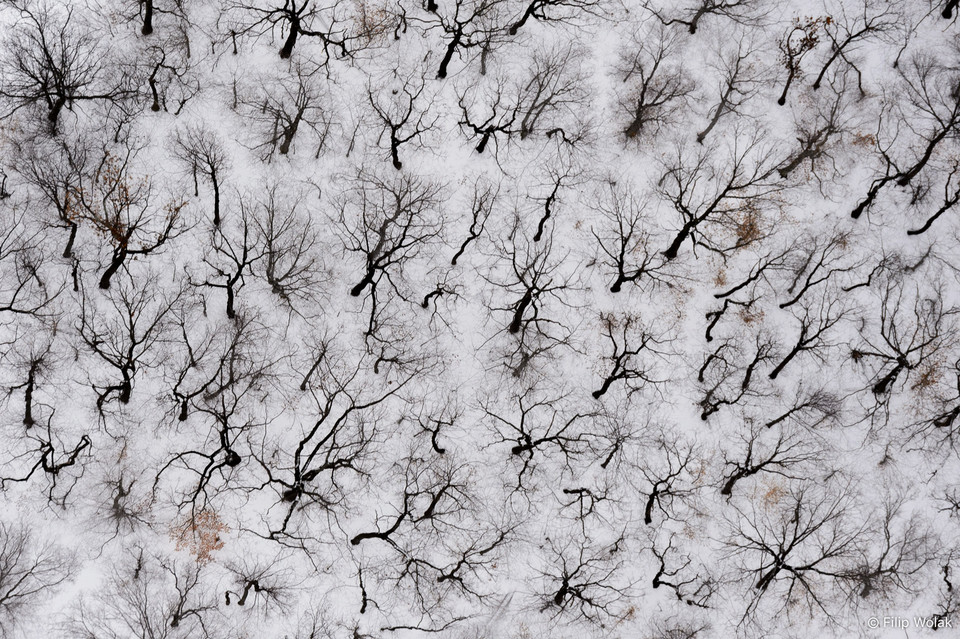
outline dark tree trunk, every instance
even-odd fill
[[[399,142],[397,139],[394,131],[391,131],[391,155],[393,167],[397,170],[402,170],[402,163],[399,158],[399,154],[398,152],[399,146]]]
[[[726,481],[723,487],[720,492],[721,495],[728,496],[732,495],[732,489],[735,484],[740,478],[738,475],[733,475]]]
[[[711,333],[729,306],[729,300],[724,300],[724,304],[720,310],[706,313],[705,317],[711,320],[705,332],[705,341],[710,342],[714,339]]]
[[[66,259],[69,259],[73,257],[72,251],[78,229],[78,225],[71,221],[69,224],[70,231],[67,243],[63,252],[62,257]]]
[[[795,75],[795,69],[791,66],[788,72],[788,77],[781,95],[777,101],[778,105],[782,106],[785,105],[788,92],[791,85],[794,79]]]
[[[762,575],[755,587],[759,590],[766,590],[769,585],[780,571],[780,562],[778,561],[776,565],[767,572],[766,574]]]
[[[900,175],[895,175],[882,178],[873,184],[868,192],[867,197],[857,205],[857,207],[852,211],[851,216],[854,219],[858,219],[866,209],[870,207],[883,187],[889,182],[897,179]]]
[[[884,395],[889,389],[890,385],[894,383],[906,365],[906,362],[898,360],[897,365],[886,375],[873,386],[872,391],[875,395]]]
[[[476,153],[483,153],[489,141],[490,137],[490,132],[484,132],[480,142],[476,148]]]
[[[286,59],[290,58],[298,37],[300,29],[300,24],[299,17],[294,16],[290,18],[290,30],[286,39],[279,53],[281,59]]]
[[[704,16],[706,12],[705,6],[698,10],[692,19],[689,25],[689,32],[691,35],[696,34],[698,27],[699,20]]]
[[[35,385],[36,363],[32,363],[29,372],[25,392],[25,409],[23,423],[29,429],[35,422],[32,413],[32,403],[33,393]]]
[[[447,77],[448,67],[453,55],[460,43],[461,34],[460,32],[456,32],[453,37],[446,50],[443,58],[440,64],[437,77],[442,79]]]
[[[284,128],[282,141],[279,147],[279,152],[282,156],[288,154],[291,145],[297,129],[293,125],[285,129]]]
[[[611,376],[604,380],[599,390],[593,392],[591,396],[595,399],[598,399],[604,395],[609,389],[612,384],[616,379],[615,377]]]
[[[555,595],[553,600],[555,605],[561,606],[569,590],[569,587],[565,579],[561,587]]]
[[[802,342],[799,342],[791,351],[776,367],[769,375],[769,379],[776,379],[782,371],[789,363],[801,350],[801,346]]]
[[[51,134],[54,135],[57,133],[58,122],[59,116],[67,100],[65,96],[57,96],[56,100],[51,105],[48,115],[49,129]]]
[[[670,245],[662,254],[669,260],[675,259],[683,243],[688,237],[694,225],[691,223],[686,223]]]
[[[145,0],[144,16],[143,25],[141,31],[142,35],[149,35],[153,33],[153,24],[154,4],[153,0]]]
[[[211,173],[211,178],[214,194],[214,217],[213,222],[216,227],[219,227],[221,221],[220,212],[220,192],[218,176],[214,169]]]
[[[641,131],[644,123],[643,118],[643,110],[642,106],[638,105],[634,118],[630,125],[626,128],[625,133],[626,137],[633,138],[637,136]]]
[[[510,27],[509,32],[510,35],[515,35],[520,28],[522,28],[533,14],[535,10],[536,2],[532,2],[527,8],[519,21]]]
[[[350,295],[357,298],[368,285],[372,284],[374,272],[373,269],[369,269],[361,281],[350,290]]]
[[[801,152],[791,160],[783,167],[778,170],[780,177],[785,179],[806,159],[810,156],[805,152]]]
[[[933,223],[960,201],[960,191],[958,191],[955,196],[946,201],[937,211],[934,215],[929,218],[920,228],[908,230],[907,235],[909,236],[921,234],[929,230]]]
[[[740,480],[750,476],[759,471],[759,469],[749,467],[735,473],[728,478],[720,492],[721,495],[728,496],[732,495],[732,490],[735,484]]]
[[[648,498],[645,506],[644,515],[644,523],[649,526],[652,522],[652,511],[658,492],[655,488]]]
[[[160,66],[158,64],[148,79],[148,84],[150,88],[153,100],[153,102],[150,108],[152,112],[157,112],[161,110],[160,101],[155,79]]]
[[[944,428],[952,426],[952,425],[960,415],[960,406],[959,406],[951,411],[933,420],[934,427],[939,428]]]
[[[914,177],[916,177],[929,161],[936,147],[942,140],[953,128],[952,126],[945,126],[942,131],[935,136],[929,142],[921,159],[908,171],[900,176],[896,183],[900,186],[907,186]]]
[[[104,272],[99,283],[99,288],[105,290],[110,288],[111,279],[123,264],[128,252],[125,248],[120,248],[122,249],[115,250],[110,264]]]
[[[508,329],[510,333],[515,334],[519,332],[521,327],[524,312],[531,303],[533,298],[532,292],[528,290],[521,299],[515,310],[513,317]]]
[[[726,100],[723,100],[717,108],[718,109],[708,125],[704,130],[697,134],[696,140],[698,144],[703,144],[703,141],[707,135],[711,132],[718,122],[723,113],[723,111],[726,107]]]
[[[123,381],[119,388],[119,394],[118,398],[121,404],[125,404],[129,403],[132,391],[132,385],[130,377],[130,373],[127,368],[123,368],[121,372],[123,377]]]
[[[838,47],[824,65],[818,75],[812,86],[813,90],[818,90],[825,75],[828,69],[840,54],[843,49]]]

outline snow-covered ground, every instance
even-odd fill
[[[616,0],[7,0],[0,2],[0,389],[0,636],[106,639],[242,638],[659,639],[956,636],[960,625],[960,322],[960,52],[954,3],[940,1]]]

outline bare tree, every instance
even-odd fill
[[[219,620],[211,622],[210,617],[216,616],[216,595],[201,582],[205,572],[203,562],[180,563],[161,557],[152,557],[139,548],[133,562],[126,561],[109,576],[100,596],[83,600],[73,612],[66,629],[70,636],[80,639],[122,639],[132,632],[139,636],[172,639],[192,637],[208,639],[218,635],[214,630]]]
[[[692,5],[684,9],[681,17],[671,18],[664,18],[659,11],[652,8],[649,2],[645,2],[644,6],[666,25],[679,24],[687,26],[690,34],[696,33],[703,18],[708,16],[725,18],[737,24],[746,25],[756,24],[758,11],[760,4],[755,0],[695,0]]]
[[[610,183],[608,187],[600,189],[595,201],[601,217],[602,226],[590,229],[600,249],[602,264],[615,272],[615,278],[609,290],[614,293],[620,293],[624,284],[633,283],[639,285],[646,280],[656,284],[668,283],[669,275],[665,270],[668,260],[656,247],[657,239],[649,228],[652,221],[648,215],[646,205],[628,184]]]
[[[806,442],[804,438],[794,433],[781,429],[769,443],[760,441],[765,438],[763,425],[749,424],[739,437],[746,450],[738,457],[731,459],[730,455],[724,453],[725,473],[720,494],[729,498],[735,485],[746,478],[762,474],[770,474],[790,479],[799,479],[804,473],[804,466],[822,459],[822,452]]]
[[[35,532],[22,524],[0,522],[0,627],[5,633],[12,633],[23,615],[28,614],[31,608],[45,598],[51,596],[54,589],[69,578],[73,570],[71,561],[61,548],[37,539]]]
[[[873,204],[882,189],[892,182],[902,187],[908,186],[934,158],[936,152],[944,142],[954,136],[960,121],[960,94],[956,90],[958,76],[955,69],[943,66],[934,56],[918,54],[910,58],[907,65],[899,67],[902,80],[900,86],[907,99],[903,117],[916,122],[911,128],[915,132],[926,127],[926,133],[918,134],[919,158],[916,151],[911,152],[912,160],[898,160],[891,155],[891,148],[898,138],[894,132],[890,141],[882,141],[881,130],[884,113],[878,123],[876,147],[883,160],[884,174],[873,180],[865,196],[852,211],[851,216],[856,219]]]
[[[42,230],[31,228],[24,206],[14,205],[0,209],[0,319],[11,316],[24,319],[28,317],[42,318],[51,316],[51,304],[64,289],[64,285],[58,284],[53,273],[49,272],[46,262],[48,262],[42,242]]]
[[[480,237],[496,203],[500,192],[500,183],[495,184],[482,176],[476,179],[473,187],[470,207],[471,213],[471,219],[466,238],[462,242],[451,260],[451,265],[456,267],[458,260],[462,257],[468,246]]]
[[[875,362],[877,371],[871,391],[879,398],[891,393],[895,384],[906,382],[911,372],[937,358],[938,352],[953,340],[957,330],[955,319],[956,309],[945,309],[942,290],[921,291],[918,284],[911,292],[906,281],[891,280],[887,282],[880,293],[879,308],[879,322],[874,326],[866,325],[861,333],[863,344],[856,347],[856,361],[863,363],[870,361]]]
[[[771,428],[789,420],[797,422],[807,428],[812,429],[839,418],[842,406],[842,402],[839,396],[823,388],[816,387],[809,389],[800,386],[796,396],[787,410],[765,423],[765,427]]]
[[[645,450],[645,458],[638,462],[638,469],[643,478],[640,490],[644,505],[643,510],[643,522],[648,526],[653,523],[655,508],[669,519],[676,518],[675,504],[691,497],[697,490],[696,481],[705,469],[699,448],[695,443],[684,441],[681,436],[661,431]]]
[[[110,262],[101,275],[99,283],[100,289],[108,289],[115,274],[125,265],[128,258],[158,253],[166,243],[181,234],[184,228],[183,210],[187,204],[184,199],[173,197],[158,207],[155,201],[156,189],[152,177],[139,175],[134,161],[140,149],[131,142],[116,152],[105,146],[98,163],[87,181],[75,189],[70,195],[75,218],[90,225],[100,235],[106,238],[111,248]]]
[[[661,197],[671,202],[681,216],[682,225],[674,239],[663,253],[667,260],[675,259],[684,243],[689,239],[694,246],[723,255],[761,240],[767,232],[763,223],[764,208],[782,188],[773,179],[774,166],[771,150],[764,147],[759,137],[743,138],[737,135],[732,142],[728,159],[720,160],[701,150],[691,159],[687,150],[682,147],[677,150],[676,157],[669,161],[657,186]],[[719,244],[709,230],[711,226],[729,229],[734,237],[732,245]]]
[[[695,553],[684,553],[675,533],[671,532],[667,536],[666,543],[661,545],[654,539],[650,549],[658,565],[652,581],[652,588],[666,587],[673,591],[677,599],[689,606],[707,608],[711,598],[717,591],[715,579],[703,565],[697,565]],[[674,635],[666,634],[663,639],[673,639]]]
[[[221,186],[226,175],[230,169],[231,163],[219,134],[205,125],[191,126],[178,130],[173,140],[173,150],[176,156],[190,168],[194,185],[194,197],[199,195],[198,175],[202,175],[209,181],[213,191],[213,224],[219,227],[221,220]]]
[[[598,436],[587,426],[594,416],[592,412],[578,412],[571,414],[563,409],[563,402],[567,397],[567,393],[554,394],[534,387],[529,387],[514,397],[516,408],[511,415],[503,415],[485,403],[481,407],[491,420],[499,443],[513,443],[509,453],[523,462],[518,472],[517,489],[523,488],[526,475],[539,465],[534,456],[550,458],[552,452],[558,453],[565,468],[572,472],[574,460],[587,451],[591,441]]]
[[[8,397],[16,391],[23,390],[23,424],[28,430],[37,422],[37,415],[34,409],[38,407],[37,396],[49,378],[58,358],[54,350],[54,343],[58,335],[57,322],[39,323],[33,326],[22,323],[22,333],[16,336],[13,347],[3,354],[17,382],[7,388]]]
[[[936,537],[920,518],[905,512],[905,499],[901,497],[887,497],[879,510],[879,516],[873,517],[865,532],[865,538],[861,541],[848,569],[840,574],[849,584],[851,595],[863,599],[889,596],[898,591],[911,592],[917,589],[923,568],[935,558]]]
[[[782,92],[777,103],[782,106],[786,103],[788,92],[794,80],[801,72],[801,63],[806,54],[815,48],[819,42],[819,31],[824,24],[828,25],[833,21],[830,16],[821,18],[796,18],[784,37],[779,43],[780,55],[780,61],[787,71],[787,78]]]
[[[723,117],[732,114],[738,114],[743,103],[757,92],[760,78],[757,67],[753,60],[758,55],[752,43],[743,35],[737,42],[736,50],[721,51],[721,60],[717,69],[720,75],[718,85],[718,101],[708,115],[709,120],[707,126],[696,135],[696,142],[702,145],[704,140]]]
[[[405,453],[382,477],[382,494],[389,495],[383,507],[376,510],[376,524],[351,538],[350,544],[357,547],[362,560],[363,592],[377,601],[388,592],[403,592],[409,604],[411,623],[394,623],[383,630],[415,629],[439,630],[464,620],[464,616],[443,609],[441,602],[454,597],[468,601],[480,601],[488,594],[483,586],[483,578],[492,573],[513,533],[512,526],[490,516],[470,481],[476,468],[449,455],[439,458],[425,456],[421,448]]]
[[[532,18],[540,22],[549,23],[555,22],[565,24],[575,23],[582,16],[594,14],[594,9],[600,0],[528,0],[527,4],[520,17],[508,29],[509,35],[514,35]]]
[[[228,12],[236,16],[232,28],[233,34],[259,36],[267,33],[274,34],[278,29],[283,35],[283,44],[279,52],[280,59],[290,58],[300,38],[304,37],[319,40],[324,55],[320,66],[326,66],[333,55],[344,59],[355,52],[355,46],[361,41],[347,2],[335,2],[329,5],[318,5],[308,0],[235,0],[228,5]]]
[[[324,349],[314,365],[306,385],[313,406],[301,413],[308,418],[293,428],[285,424],[278,437],[267,438],[252,452],[255,462],[261,467],[267,479],[261,486],[277,502],[269,515],[267,539],[302,547],[300,525],[294,515],[310,507],[329,512],[340,512],[346,505],[352,486],[350,478],[359,480],[369,474],[376,443],[389,437],[390,427],[383,418],[382,409],[392,405],[398,395],[422,372],[423,368],[406,371],[395,369],[385,372],[390,383],[368,385],[361,374],[371,363],[371,355],[350,356],[351,361],[332,349]]]
[[[501,267],[492,270],[490,275],[481,275],[486,281],[502,292],[499,296],[505,298],[500,306],[492,299],[489,306],[491,311],[506,314],[505,331],[514,336],[507,357],[507,365],[512,371],[514,377],[521,377],[532,361],[561,346],[567,346],[574,329],[563,322],[559,315],[561,308],[570,306],[567,292],[575,286],[576,268],[566,268],[565,260],[567,254],[554,249],[554,238],[552,230],[539,243],[526,236],[517,215],[506,238],[494,239],[495,260]]]
[[[855,553],[863,532],[863,525],[858,526],[849,511],[851,498],[828,487],[818,487],[809,482],[795,482],[769,495],[769,507],[758,505],[747,510],[733,503],[733,514],[727,517],[730,534],[725,543],[728,549],[727,556],[741,566],[742,578],[750,583],[744,618],[754,613],[763,600],[772,599],[773,613],[783,612],[794,596],[812,612],[818,610],[830,614],[830,589],[841,577]]]
[[[431,94],[424,95],[426,81],[424,76],[414,74],[404,79],[399,89],[395,87],[390,88],[391,97],[386,98],[386,104],[383,103],[382,92],[376,92],[372,84],[367,86],[367,95],[371,106],[382,127],[381,138],[384,132],[388,135],[391,160],[395,169],[399,170],[403,167],[399,155],[399,150],[402,145],[418,139],[435,125],[437,118],[430,120],[428,114],[430,105],[433,100]]]
[[[735,406],[747,397],[763,395],[763,389],[757,389],[756,376],[759,369],[773,359],[774,341],[761,329],[749,337],[736,336],[722,341],[705,359],[699,370],[697,380],[704,388],[704,398],[699,402],[701,420],[706,421],[724,406]],[[747,358],[738,356],[747,353]]]
[[[271,389],[274,370],[283,354],[268,353],[265,347],[268,332],[259,322],[247,317],[240,317],[224,326],[216,326],[210,339],[190,342],[184,320],[190,315],[181,315],[179,321],[188,355],[180,365],[172,391],[173,398],[179,408],[178,420],[182,422],[193,416],[175,451],[157,472],[153,485],[154,495],[163,476],[169,472],[182,471],[177,477],[178,509],[196,515],[210,508],[211,499],[226,485],[235,484],[244,463],[249,457],[245,440],[263,431],[269,420],[260,407]],[[192,442],[191,433],[203,436]],[[203,350],[194,351],[194,344]]]
[[[838,173],[833,153],[848,132],[849,120],[847,108],[845,84],[842,78],[835,82],[831,81],[833,95],[826,101],[818,101],[815,109],[804,108],[795,121],[795,131],[798,148],[784,160],[777,170],[781,177],[786,179],[798,168],[809,162],[810,172],[820,180],[818,168],[829,162],[833,167],[832,173],[835,177]]]
[[[483,153],[493,140],[495,154],[501,139],[508,140],[519,132],[516,127],[518,116],[518,109],[511,97],[509,83],[505,78],[499,78],[493,82],[477,84],[471,82],[458,96],[458,103],[461,111],[460,128],[470,139],[480,138],[475,148],[477,153]]]
[[[540,49],[534,54],[528,75],[518,86],[517,105],[519,124],[519,136],[522,140],[541,129],[549,135],[558,129],[568,139],[579,137],[577,129],[580,124],[577,114],[583,106],[587,96],[584,76],[580,65],[583,55],[583,51],[571,45]]]
[[[155,366],[159,357],[158,345],[165,337],[170,325],[172,309],[181,301],[182,289],[160,292],[153,286],[139,285],[125,278],[105,296],[105,300],[95,299],[85,294],[81,295],[80,314],[77,329],[82,340],[99,361],[107,365],[121,379],[101,385],[93,384],[98,395],[97,406],[101,411],[105,402],[115,395],[121,405],[130,402],[137,371]]]
[[[629,117],[625,132],[626,138],[635,138],[646,130],[657,129],[670,123],[675,113],[685,105],[694,88],[693,82],[685,70],[681,60],[681,39],[677,34],[659,23],[650,29],[641,24],[631,35],[620,55],[616,70],[623,84],[630,89],[620,102]]]
[[[583,52],[572,44],[538,48],[533,55],[531,63],[516,80],[500,78],[488,85],[470,86],[458,95],[462,115],[459,128],[472,138],[480,138],[475,150],[482,154],[492,139],[497,146],[501,141],[516,136],[522,141],[541,131],[549,138],[555,136],[569,144],[576,144],[584,135],[584,113],[588,100],[586,80],[581,63]]]
[[[259,272],[270,287],[272,292],[286,303],[291,304],[295,299],[308,300],[315,298],[321,279],[320,238],[306,206],[306,199],[302,194],[284,184],[279,183],[268,186],[265,198],[260,203],[252,220],[256,229],[255,245],[262,247],[262,257],[254,266],[254,273]]]
[[[141,79],[140,86],[148,91],[147,97],[150,101],[150,110],[154,112],[165,111],[173,111],[175,115],[180,115],[188,102],[199,94],[201,89],[200,81],[192,65],[189,39],[185,26],[177,31],[165,36],[161,41],[152,43],[144,48],[138,62]]]
[[[441,186],[424,178],[407,174],[386,178],[364,169],[358,175],[353,186],[345,190],[339,202],[339,227],[346,251],[358,254],[363,261],[362,276],[349,293],[356,298],[369,286],[374,295],[379,284],[384,277],[395,291],[407,262],[416,257],[425,246],[437,238],[442,228],[438,210],[441,200]]]
[[[292,600],[297,593],[291,581],[292,573],[282,554],[269,561],[262,561],[249,557],[241,558],[228,567],[233,577],[234,585],[232,590],[226,590],[224,596],[226,605],[258,607],[265,611],[275,611],[282,614],[290,612]]]
[[[835,292],[828,289],[822,292],[819,300],[812,300],[808,298],[799,304],[802,315],[793,314],[800,324],[799,336],[794,344],[769,375],[769,379],[776,379],[783,370],[795,357],[801,353],[809,352],[822,358],[821,351],[829,347],[830,343],[825,339],[825,335],[846,316],[847,312],[844,303],[835,296]]]
[[[665,355],[664,344],[667,340],[664,336],[654,335],[636,315],[626,315],[619,317],[611,314],[600,317],[604,332],[610,343],[610,354],[603,358],[609,363],[601,385],[592,395],[594,399],[598,399],[607,393],[614,383],[620,381],[626,382],[629,394],[648,385],[655,386],[662,385],[666,380],[663,372],[657,372],[654,366],[649,364],[650,359],[663,360]],[[647,360],[642,365],[641,359]]]
[[[54,429],[53,424],[55,411],[51,409],[41,425],[34,425],[23,439],[26,445],[25,449],[16,453],[11,460],[5,462],[3,474],[0,478],[0,489],[7,490],[13,484],[29,482],[39,475],[39,481],[46,483],[45,495],[49,503],[65,510],[70,496],[79,479],[84,474],[89,457],[89,450],[92,445],[90,437],[85,432],[74,439],[71,433],[64,432],[63,428]]]
[[[5,49],[8,53],[0,67],[0,97],[11,103],[7,115],[29,106],[41,103],[46,109],[50,134],[57,134],[60,116],[64,107],[71,108],[78,102],[105,100],[120,100],[135,93],[127,75],[117,70],[98,43],[96,36],[78,21],[72,6],[62,11],[42,5],[35,9],[19,7],[22,19],[11,33]]]
[[[201,282],[202,286],[223,289],[226,294],[226,316],[230,319],[236,318],[236,294],[245,285],[245,275],[252,273],[252,268],[255,263],[264,257],[264,249],[256,233],[254,218],[257,206],[252,196],[238,195],[239,209],[239,219],[213,228],[211,232],[211,245],[212,251],[204,256],[203,261],[215,274]]]
[[[426,30],[438,29],[443,32],[446,42],[443,56],[438,69],[437,78],[447,78],[449,66],[455,54],[461,56],[463,51],[477,48],[481,48],[481,55],[493,46],[499,32],[503,31],[506,23],[509,19],[505,11],[505,0],[455,0],[452,10],[446,9],[442,12],[435,10],[433,16],[427,24]]]
[[[632,584],[623,574],[623,561],[620,557],[625,550],[626,540],[622,534],[617,538],[604,542],[596,542],[587,538],[576,536],[565,539],[547,539],[545,544],[548,548],[541,572],[545,581],[546,591],[541,594],[546,600],[541,611],[556,609],[555,615],[585,620],[604,627],[609,619],[615,619],[622,615],[620,608],[630,596]]]
[[[303,134],[309,131],[313,133],[316,146],[315,156],[319,157],[324,148],[332,122],[332,116],[325,99],[325,87],[320,77],[320,68],[307,62],[294,64],[291,74],[284,73],[277,79],[264,77],[257,88],[244,89],[244,95],[238,99],[244,115],[252,121],[263,139],[256,147],[263,150],[265,160],[277,151],[281,155],[287,155],[293,148],[294,142],[303,138]]]
[[[921,226],[906,231],[908,236],[919,235],[928,231],[936,221],[946,213],[952,210],[960,200],[960,184],[957,183],[957,179],[960,179],[960,160],[953,160],[943,182],[943,189],[942,202],[934,213],[927,218]]]
[[[78,216],[78,203],[76,195],[89,180],[89,176],[97,160],[96,146],[83,137],[71,138],[61,136],[54,141],[36,140],[36,144],[21,144],[16,147],[16,170],[28,183],[36,188],[56,215],[50,225],[55,228],[67,230],[68,234],[61,256],[65,259],[73,259],[75,243],[80,226]]]
[[[788,308],[797,303],[812,291],[821,285],[828,285],[832,279],[840,279],[844,274],[852,272],[863,263],[849,259],[848,249],[854,238],[849,231],[836,231],[829,234],[802,236],[793,243],[793,248],[787,256],[780,272],[786,275],[783,301],[777,306],[782,309]]]
[[[866,0],[860,0],[858,7],[849,9],[843,4],[838,5],[839,15],[833,15],[823,23],[823,29],[831,43],[831,51],[812,86],[814,90],[819,89],[828,70],[838,59],[842,60],[856,72],[861,93],[863,96],[861,73],[850,57],[856,49],[872,39],[880,38],[891,39],[890,34],[899,30],[904,18],[898,5],[887,3],[876,4]]]

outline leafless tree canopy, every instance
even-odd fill
[[[957,0],[634,0],[0,0],[0,636],[5,638],[150,639],[533,639],[739,639],[954,635],[960,621],[960,42]]]

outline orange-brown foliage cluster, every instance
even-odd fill
[[[183,522],[174,526],[171,531],[171,537],[176,543],[177,550],[187,550],[194,555],[199,563],[207,563],[211,561],[214,553],[225,546],[220,535],[229,531],[229,527],[222,521],[217,513],[208,509],[204,509],[190,516]]]

